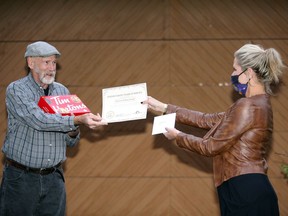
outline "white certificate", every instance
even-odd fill
[[[152,131],[152,135],[163,133],[165,133],[167,132],[165,128],[174,128],[175,126],[176,113],[170,113],[172,114],[161,115],[163,116],[158,116],[154,117],[154,119]]]
[[[131,120],[146,119],[147,115],[147,104],[142,104],[140,103],[147,99],[147,90],[146,83],[141,83],[137,84],[116,87],[108,88],[102,90],[102,116],[103,120],[109,123],[116,122],[130,121]]]

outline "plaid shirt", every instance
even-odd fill
[[[7,132],[2,150],[7,158],[11,159],[26,166],[36,168],[44,168],[51,167],[66,159],[66,145],[73,146],[79,142],[80,136],[79,134],[76,138],[72,138],[66,133],[77,128],[74,124],[74,116],[63,116],[56,114],[48,114],[43,112],[38,106],[38,102],[41,96],[44,96],[44,91],[34,80],[31,73],[25,77],[12,83],[7,87],[6,96],[6,103],[8,115],[8,127]],[[65,95],[70,94],[68,89],[60,83],[54,82],[49,87],[49,95]]]

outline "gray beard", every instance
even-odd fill
[[[52,79],[52,77],[48,79],[44,77],[40,77],[41,82],[48,85],[53,83],[55,80],[54,76]]]

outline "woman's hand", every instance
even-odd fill
[[[167,132],[165,133],[164,134],[167,139],[172,140],[174,140],[177,136],[179,132],[180,134],[180,131],[174,128],[165,128]]]
[[[147,104],[150,111],[159,112],[163,114],[164,113],[167,111],[167,104],[164,103],[150,96],[149,97],[148,95],[147,100],[143,101],[142,104]]]

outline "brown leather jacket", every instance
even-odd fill
[[[176,144],[180,147],[209,157],[213,157],[214,181],[216,188],[225,181],[236,176],[249,173],[261,173],[266,174],[268,166],[266,160],[268,151],[270,147],[273,127],[273,117],[271,103],[268,95],[263,94],[246,98],[242,98],[237,101],[225,112],[210,114],[203,113],[182,108],[172,105],[168,105],[167,113],[176,113],[176,120],[177,122],[201,128],[210,129],[206,135],[202,138],[180,132],[176,138]]]

